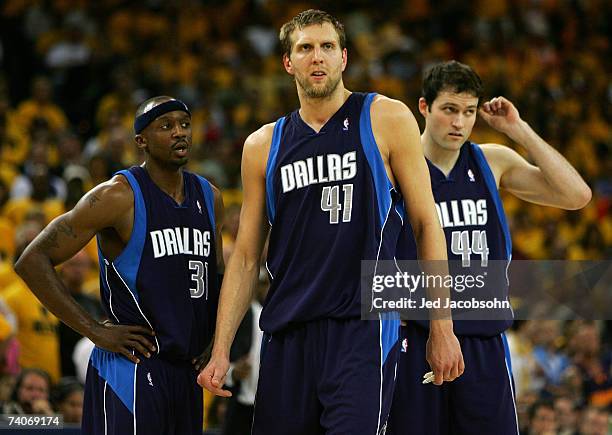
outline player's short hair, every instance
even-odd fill
[[[324,11],[312,9],[309,9],[301,12],[281,27],[279,35],[280,44],[284,55],[285,53],[288,57],[291,53],[292,47],[291,35],[295,29],[302,29],[311,25],[323,25],[323,23],[330,23],[336,31],[340,47],[342,49],[346,48],[346,36],[343,24],[330,14]]]
[[[484,93],[481,79],[475,71],[469,66],[454,60],[438,63],[429,68],[425,73],[423,81],[422,91],[422,95],[431,111],[431,106],[441,91],[447,91],[455,93],[468,93],[478,98],[478,105],[479,107]]]

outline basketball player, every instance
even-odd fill
[[[55,219],[29,246],[16,265],[16,270],[37,296],[55,315],[79,333],[90,338],[96,344],[89,362],[84,405],[83,432],[89,434],[202,434],[202,392],[196,381],[196,370],[191,364],[204,350],[211,338],[218,294],[218,274],[223,270],[220,231],[222,215],[222,201],[219,191],[203,178],[183,170],[191,148],[190,110],[181,101],[168,97],[156,97],[144,102],[137,110],[134,124],[136,145],[145,152],[145,163],[119,172],[112,179],[97,186],[79,201],[73,210]],[[101,298],[108,320],[102,323],[97,322],[76,303],[59,278],[53,267],[71,257],[87,244],[93,235],[97,236],[99,251]]]
[[[407,107],[398,101],[373,94],[352,93],[345,88],[341,77],[348,61],[343,25],[323,11],[304,11],[283,26],[280,32],[284,67],[295,79],[301,108],[256,131],[246,140],[242,160],[244,195],[239,232],[222,290],[212,359],[198,377],[198,382],[217,395],[228,396],[229,392],[222,389],[229,365],[228,354],[237,328],[249,304],[257,277],[266,216],[271,227],[267,264],[272,283],[259,321],[264,335],[253,428],[253,434],[378,434],[384,430],[389,409],[398,352],[399,321],[385,317],[375,321],[360,321],[360,260],[392,260],[402,220],[396,209],[400,189],[410,209],[410,217],[422,259],[446,259],[445,242],[437,220],[415,119]],[[433,321],[430,340],[438,381],[455,379],[462,370],[462,359],[450,319]]]
[[[591,198],[590,190],[576,170],[554,149],[540,138],[520,116],[513,104],[504,97],[496,97],[482,104],[480,115],[489,125],[526,149],[535,164],[530,163],[510,148],[497,144],[477,145],[468,141],[477,116],[483,91],[480,78],[470,67],[455,61],[434,65],[425,76],[418,109],[427,122],[421,138],[429,169],[434,196],[448,246],[448,258],[464,268],[470,262],[476,266],[501,267],[503,279],[493,282],[493,292],[500,300],[507,300],[506,267],[511,258],[511,241],[498,189],[503,189],[528,202],[568,209],[583,208]],[[417,320],[402,322],[402,347],[392,408],[387,433],[397,435],[409,433],[422,434],[518,434],[518,429],[509,356],[504,332],[512,323],[511,314],[490,320],[459,320],[457,313],[453,311],[454,331],[460,341],[466,368],[462,377],[454,382],[437,387],[423,383],[422,375],[430,370],[425,357],[427,324]],[[416,259],[414,240],[408,223],[403,230],[398,248],[397,259]]]

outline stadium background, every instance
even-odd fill
[[[593,200],[585,209],[572,212],[527,205],[507,195],[504,199],[514,241],[514,259],[610,259],[612,221],[610,217],[612,121],[611,38],[612,9],[609,1],[587,0],[365,1],[322,2],[153,0],[134,2],[115,0],[6,0],[0,4],[0,343],[1,362],[0,403],[10,410],[11,395],[20,366],[45,368],[56,385],[62,376],[79,374],[70,364],[75,338],[35,301],[10,269],[15,255],[55,216],[72,207],[82,194],[118,169],[140,162],[133,142],[132,117],[137,105],[149,96],[164,94],[182,98],[193,110],[194,151],[188,168],[205,176],[222,189],[226,205],[225,254],[229,257],[236,232],[241,198],[239,171],[242,144],[250,132],[298,106],[295,86],[282,67],[277,39],[278,28],[299,11],[315,6],[337,15],[347,28],[349,63],[343,79],[350,90],[374,91],[405,101],[423,126],[417,108],[422,72],[429,64],[454,58],[471,65],[482,77],[488,98],[502,94],[515,103],[524,119],[575,166],[593,189]],[[612,397],[610,321],[567,320],[563,321],[519,321],[510,333],[521,427],[534,433],[594,433],[593,428],[607,424]],[[80,302],[95,314],[98,286],[94,243],[62,271],[62,276]],[[476,142],[510,143],[508,139],[479,121],[471,138]],[[79,390],[65,378],[50,393],[51,406],[59,407],[66,388],[78,403]],[[224,401],[208,399],[208,429],[222,425]]]

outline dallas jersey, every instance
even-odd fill
[[[361,314],[361,260],[393,260],[402,221],[396,209],[400,196],[389,180],[371,129],[370,108],[375,94],[352,93],[343,105],[317,133],[302,120],[297,110],[276,121],[266,171],[267,214],[271,227],[267,264],[271,285],[261,316],[261,329],[268,333],[273,333],[294,324],[325,318],[359,318]]]
[[[489,274],[484,288],[477,295],[486,295],[488,300],[494,297],[501,301],[508,301],[508,283],[506,273],[511,257],[512,245],[504,211],[493,174],[480,147],[473,143],[469,142],[462,145],[458,159],[448,177],[427,159],[437,214],[446,237],[450,274]],[[469,335],[492,336],[498,334],[508,328],[512,322],[511,310],[496,311],[495,315],[480,308],[477,320],[461,320],[454,314],[454,330],[456,335]],[[398,260],[413,260],[417,258],[415,241],[410,223],[405,220],[396,255]],[[460,296],[470,298],[469,288]],[[421,325],[427,327],[428,321],[415,320]],[[493,319],[488,320],[487,313]],[[450,293],[456,295],[455,290]]]
[[[111,261],[99,250],[101,301],[108,318],[119,324],[140,325],[154,329],[156,352],[149,359],[142,356],[138,365],[121,355],[95,347],[90,357],[84,398],[83,433],[95,435],[113,435],[154,433],[177,434],[202,434],[202,394],[190,359],[202,353],[212,337],[218,298],[213,190],[207,180],[183,170],[184,188],[184,201],[179,205],[153,182],[143,167],[134,167],[117,172],[128,180],[134,195],[134,221],[130,239],[121,254]]]
[[[214,209],[214,197],[210,184],[202,177],[183,171],[185,197],[182,204],[178,204],[154,183],[144,168],[137,166],[118,172],[127,179],[134,193],[134,222],[131,237],[123,252],[113,261],[107,259],[99,248],[101,301],[108,318],[119,324],[133,324],[151,327],[155,332],[154,338],[158,355],[168,360],[187,361],[201,353],[209,342],[213,331],[218,297]]]

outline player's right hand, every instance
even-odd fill
[[[103,322],[100,322],[93,332],[91,339],[95,345],[105,350],[123,355],[129,360],[135,363],[139,363],[140,359],[133,353],[135,351],[149,358],[152,353],[156,351],[155,345],[148,339],[144,336],[154,336],[155,332],[145,326],[131,325],[118,325],[107,320]]]
[[[230,364],[228,357],[221,357],[213,355],[211,359],[204,369],[199,373],[197,380],[198,384],[212,393],[218,396],[225,397],[233,396],[231,392],[222,388],[225,382],[226,377]]]

